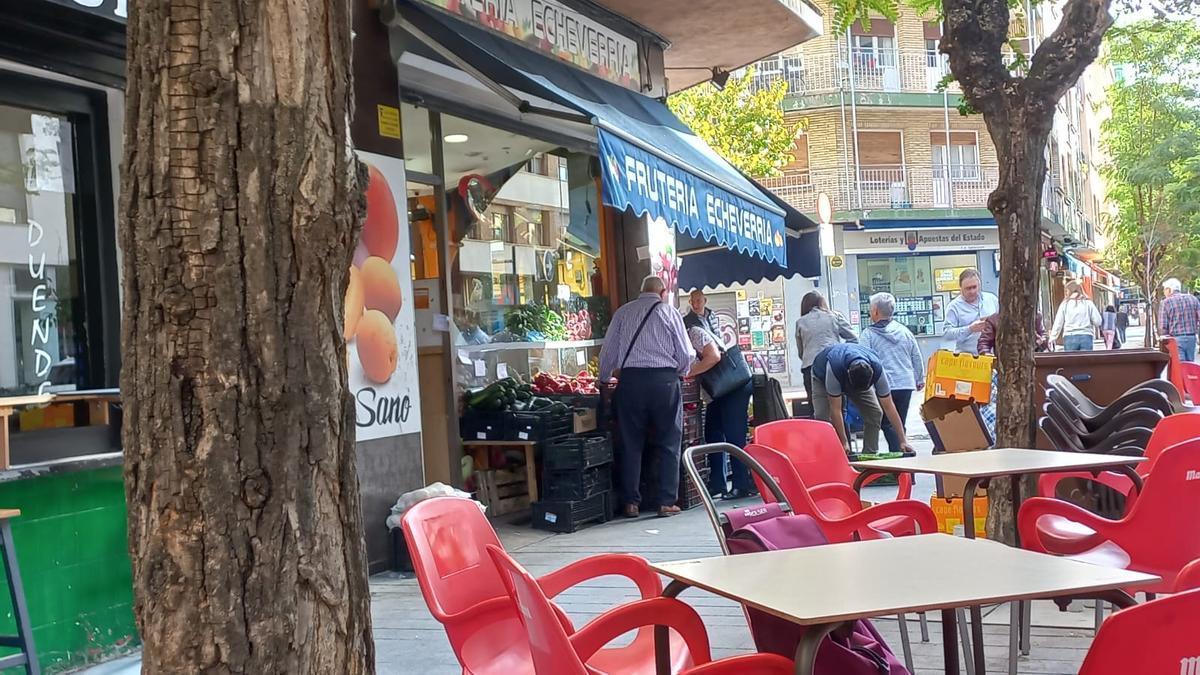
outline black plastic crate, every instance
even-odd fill
[[[532,526],[537,529],[560,533],[575,532],[585,524],[595,522],[605,522],[610,519],[609,492],[603,492],[582,500],[568,501],[556,501],[546,500],[534,503],[532,507]]]
[[[685,404],[690,403],[699,403],[701,400],[701,388],[699,378],[683,379],[681,385],[681,389],[682,399]]]
[[[569,470],[581,470],[613,462],[613,449],[610,437],[606,434],[581,434],[560,437],[546,442],[542,449],[543,467],[546,471]]]
[[[605,464],[580,470],[544,470],[541,481],[541,488],[545,499],[555,501],[574,501],[586,499],[597,494],[610,491],[612,486],[612,464]]]
[[[509,440],[530,441],[538,442],[571,433],[573,426],[573,412],[569,410],[565,412],[535,411],[514,412],[510,413],[508,432]]]
[[[504,412],[491,412],[469,411],[460,418],[460,437],[465,441],[495,441],[508,440],[511,428],[509,414]]]

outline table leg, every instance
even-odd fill
[[[1015,631],[1017,635],[1017,649],[1010,650],[1010,673],[1015,674],[1016,653],[1018,649],[1025,654],[1029,653],[1024,623],[1026,614],[1025,609],[1026,602],[1016,602],[1010,625],[1010,633]],[[1020,536],[1017,526],[1018,516],[1023,499],[1021,489],[1022,475],[1014,475],[1010,477],[1012,496],[1012,508],[1014,520],[1014,541],[1017,548],[1021,548]]]
[[[855,479],[853,486],[854,491],[858,494],[861,494],[861,489],[864,483],[870,478],[877,474],[882,473],[878,471],[870,469],[868,469],[859,473]]]
[[[796,675],[814,675],[817,653],[823,640],[831,633],[849,622],[839,622],[830,624],[807,626],[798,644],[794,662]]]
[[[942,633],[944,657],[944,668],[946,675],[960,675],[959,665],[957,635],[955,614],[957,610],[951,609],[942,610]]]
[[[1020,627],[1022,611],[1022,607],[1020,602],[1015,601],[1010,603],[1009,663],[1008,671],[1009,675],[1017,675],[1019,643],[1023,634]]]
[[[669,632],[669,628],[665,626],[654,626],[656,675],[671,675],[671,666]],[[672,580],[662,593],[662,597],[675,598],[684,590],[690,586],[678,580]]]
[[[525,453],[527,480],[527,489],[530,501],[532,503],[539,501],[538,488],[537,472],[535,452],[536,444],[527,444],[524,449]]]
[[[984,675],[986,671],[983,637],[983,631],[981,610],[980,606],[971,606],[970,613],[973,657],[976,675]],[[963,504],[964,537],[968,539],[975,539],[975,532],[974,501],[977,490],[981,484],[986,485],[988,481],[986,478],[969,478],[964,487]]]

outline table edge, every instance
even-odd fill
[[[1161,582],[1162,578],[1158,576],[1135,572],[1144,575],[1144,579],[1116,584],[1103,584],[1084,587],[1061,593],[1033,593],[1005,596],[990,596],[964,601],[960,604],[925,604],[883,609],[865,614],[850,613],[812,619],[802,618],[720,591],[705,584],[695,583],[664,570],[655,562],[649,565],[657,573],[683,584],[688,588],[697,588],[799,625],[808,626],[821,625],[890,616],[903,613],[926,612],[963,608],[973,606],[999,604],[1016,601],[1051,599],[1060,597],[1085,598],[1090,594],[1145,586]],[[674,563],[686,561],[670,561]]]

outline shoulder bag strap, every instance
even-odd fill
[[[657,309],[659,303],[655,303],[644,317],[635,332],[628,346],[621,363],[620,369],[624,369],[626,363],[636,342],[647,322]]]

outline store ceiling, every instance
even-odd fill
[[[506,167],[526,161],[535,154],[555,149],[555,145],[448,115],[441,115],[443,136],[466,135],[467,141],[460,143],[443,143],[447,185],[454,185],[462,176],[476,173],[485,175]],[[430,149],[431,141],[427,110],[408,104],[402,104],[403,135],[406,166],[413,171],[433,173]]]
[[[664,54],[670,91],[677,91],[710,79],[714,67],[732,70],[785,50],[820,35],[823,29],[820,14],[805,0],[743,0],[739,2],[718,0],[598,0],[599,4],[664,37],[671,44]],[[727,39],[714,39],[716,35]]]

